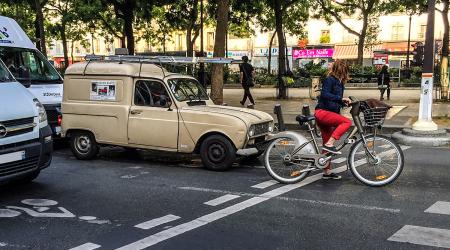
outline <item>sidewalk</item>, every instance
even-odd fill
[[[313,112],[316,102],[309,98],[309,91],[307,88],[295,89],[289,89],[289,95],[290,99],[286,100],[276,100],[276,89],[272,88],[255,88],[251,90],[256,102],[255,109],[269,113],[276,119],[273,109],[276,104],[281,104],[282,108],[284,121],[289,128],[294,128],[299,125],[295,120],[296,116],[301,113],[301,109],[304,104],[309,104]],[[420,89],[416,88],[397,88],[391,90],[391,100],[386,102],[394,106],[388,114],[384,127],[394,130],[399,130],[406,127],[410,127],[418,115],[419,111],[419,107]],[[379,99],[379,90],[377,89],[348,88],[345,92],[345,96],[354,96],[361,100],[372,98]],[[231,106],[241,107],[239,102],[242,98],[243,93],[243,89],[224,89],[224,102]],[[433,103],[433,116],[450,116],[450,104],[446,103]],[[342,113],[350,118],[349,109],[344,109]]]

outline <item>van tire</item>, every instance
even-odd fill
[[[200,154],[203,164],[207,169],[215,171],[224,171],[230,169],[232,165],[236,159],[236,150],[234,146],[228,139],[223,136],[219,135],[211,135],[206,138],[202,143],[200,149]]]
[[[73,133],[70,138],[70,145],[72,152],[77,159],[82,160],[90,160],[96,157],[99,151],[99,147],[96,141],[94,136],[91,132],[85,131],[79,131]]]

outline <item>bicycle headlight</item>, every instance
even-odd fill
[[[47,121],[47,117],[46,112],[44,106],[40,103],[38,99],[34,98],[36,99],[33,99],[34,102],[38,110],[39,116],[39,123],[41,123]]]

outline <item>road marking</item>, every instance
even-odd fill
[[[227,194],[222,196],[204,203],[204,204],[212,206],[216,206],[232,200],[240,197],[241,196],[231,194]]]
[[[266,181],[252,186],[252,188],[263,189],[264,189],[271,186],[280,183],[274,180],[268,180],[270,181]]]
[[[450,202],[438,201],[426,210],[423,212],[429,213],[442,214],[446,215],[450,215]]]
[[[331,161],[332,163],[336,163],[337,164],[345,162],[347,159],[346,157],[340,157],[342,158],[338,158]]]
[[[421,227],[419,226],[406,225],[398,231],[387,240],[391,241],[402,242],[415,244],[419,245],[439,247],[446,248],[450,248],[450,230],[434,228]]]
[[[182,217],[170,214],[159,218],[153,219],[146,222],[144,222],[134,226],[134,227],[146,230],[163,224],[164,224],[178,219]]]
[[[85,244],[69,249],[70,250],[91,250],[96,249],[101,247],[101,245],[99,245],[92,243],[85,243]]]
[[[200,217],[191,221],[179,225],[162,231],[117,249],[118,250],[129,250],[144,249],[171,238],[184,233],[200,227],[210,223],[248,208],[293,190],[312,183],[322,178],[322,174],[318,174],[307,178],[301,182],[296,184],[285,185],[265,193],[257,197],[254,197],[234,205]],[[338,173],[346,170],[346,165],[335,169],[332,171]]]

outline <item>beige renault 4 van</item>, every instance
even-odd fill
[[[159,65],[135,60],[117,60],[104,58],[73,64],[66,71],[64,81],[64,90],[62,106],[62,135],[70,138],[70,143],[73,154],[80,160],[88,160],[94,158],[99,150],[99,145],[114,145],[132,148],[199,154],[205,167],[212,170],[225,170],[231,167],[237,155],[249,156],[263,153],[259,145],[265,142],[273,128],[273,118],[267,113],[249,109],[214,105],[201,85],[193,77],[170,73]]]

